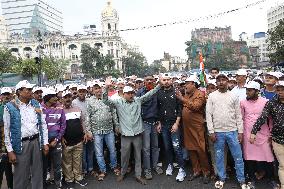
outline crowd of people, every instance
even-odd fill
[[[19,189],[28,188],[37,189],[46,188],[50,183],[57,188],[72,188],[76,185],[87,186],[86,176],[91,176],[99,181],[106,179],[107,174],[115,174],[118,182],[122,182],[133,168],[135,174],[135,178],[138,183],[144,185],[156,175],[165,174],[172,177],[175,168],[179,169],[175,180],[182,183],[186,178],[189,182],[201,177],[204,184],[214,182],[215,189],[222,189],[228,177],[226,173],[231,167],[235,167],[235,175],[241,189],[257,189],[256,181],[264,178],[270,185],[272,189],[284,189],[284,75],[280,72],[269,72],[252,75],[245,70],[238,70],[235,75],[228,75],[220,73],[218,68],[212,68],[206,78],[206,86],[202,86],[197,75],[181,75],[180,77],[163,74],[141,78],[134,76],[116,79],[111,77],[89,81],[84,84],[57,85],[53,86],[37,87],[25,80],[20,82],[13,88],[5,87],[1,88],[0,123],[0,187],[5,173],[8,189]]]

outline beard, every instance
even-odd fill
[[[154,85],[152,84],[146,84],[146,88],[148,92],[149,91],[153,89],[154,89]]]

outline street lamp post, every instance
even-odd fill
[[[37,36],[38,44],[38,48],[37,46],[38,53],[38,57],[35,57],[36,64],[39,66],[38,75],[38,84],[41,88],[43,82],[42,81],[42,63],[41,58],[42,42],[43,42],[41,33],[40,32],[39,30]]]

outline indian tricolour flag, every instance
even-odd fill
[[[199,80],[200,78],[201,87],[205,87],[206,84],[205,79],[206,81],[205,77],[204,62],[203,55],[202,57],[202,52],[200,52],[199,55],[200,69],[200,76]]]

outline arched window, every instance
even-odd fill
[[[108,23],[108,30],[111,30],[111,25],[112,24]]]

